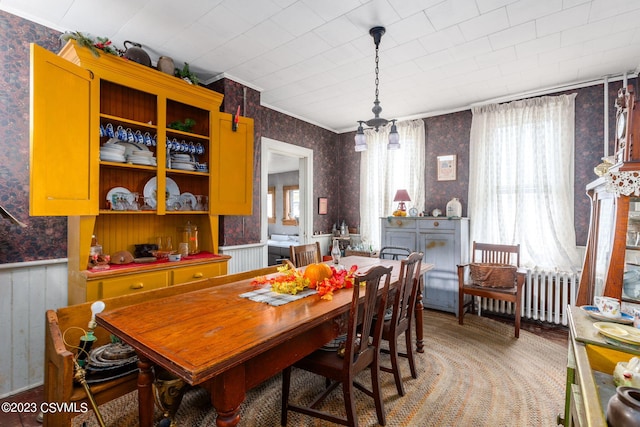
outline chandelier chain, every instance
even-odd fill
[[[378,47],[376,44],[375,54],[376,52],[375,59],[375,100],[378,101],[379,89],[379,62]]]

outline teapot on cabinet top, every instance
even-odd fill
[[[130,60],[146,66],[151,68],[151,60],[147,52],[143,50],[141,44],[129,41],[124,41],[125,50],[124,57]],[[127,43],[133,46],[134,47],[127,47]]]

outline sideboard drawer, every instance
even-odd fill
[[[168,286],[167,271],[159,271],[161,272],[140,273],[117,277],[87,282],[87,300],[93,300],[118,296],[160,288]]]
[[[419,228],[422,230],[438,230],[436,229],[454,230],[456,227],[456,222],[460,222],[455,220],[449,220],[444,217],[441,219],[437,219],[419,220]]]
[[[409,219],[405,217],[388,217],[385,221],[386,228],[396,228],[411,229],[415,229],[416,223],[416,219]]]
[[[216,263],[201,264],[184,267],[175,268],[171,270],[172,278],[171,285],[175,285],[185,283],[196,280],[223,275],[226,274],[226,262],[214,262]]]

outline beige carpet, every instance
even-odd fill
[[[566,347],[521,330],[520,339],[513,338],[513,326],[473,315],[465,315],[465,325],[459,326],[454,315],[425,310],[424,317],[425,353],[417,354],[418,379],[411,378],[406,360],[401,360],[406,394],[403,398],[397,396],[392,374],[381,373],[388,426],[556,426],[556,416],[563,411],[566,359],[567,353]],[[241,426],[280,426],[281,377],[278,375],[249,392],[242,408]],[[186,394],[176,418],[179,426],[215,426],[215,412],[212,408],[206,391],[196,388]],[[101,411],[108,426],[137,426],[137,396],[135,392],[102,406]],[[325,380],[295,369],[292,375],[292,401],[306,402],[311,390],[323,387]],[[377,426],[374,406],[370,398],[358,391],[358,412],[360,426]],[[289,413],[289,426],[321,426],[329,424],[299,414]],[[86,420],[88,426],[97,425],[93,412],[74,418],[74,425],[79,426]],[[341,392],[339,388],[330,409],[343,414]],[[361,374],[362,382],[367,384],[366,375]]]

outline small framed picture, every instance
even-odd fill
[[[456,180],[456,163],[457,155],[446,155],[442,156],[437,156],[437,181],[452,181]]]
[[[328,199],[325,197],[322,197],[318,198],[318,214],[321,215],[326,215],[328,212]]]

